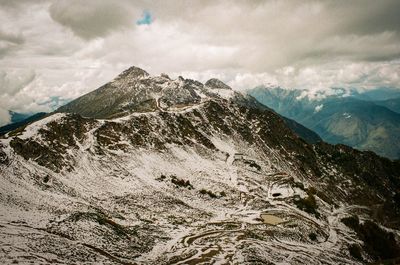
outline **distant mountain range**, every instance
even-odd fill
[[[13,123],[19,122],[26,119],[34,114],[35,113],[22,113],[9,110],[9,114],[11,118],[10,119],[10,124]]]
[[[390,99],[378,101],[374,101],[374,103],[378,105],[383,106],[395,112],[400,113],[400,97],[398,98]]]
[[[334,144],[342,143],[356,148],[362,150],[369,150],[386,157],[394,159],[400,158],[400,94],[396,94],[396,91],[391,91],[380,95],[399,97],[390,99],[384,97],[374,101],[369,99],[374,98],[374,92],[362,93],[355,92],[345,96],[341,93],[321,99],[312,99],[303,95],[301,90],[288,90],[277,87],[258,87],[247,92],[259,101],[284,116],[294,120],[319,134],[324,141]]]
[[[10,111],[11,117],[11,123],[4,126],[0,127],[0,135],[3,135],[22,126],[38,120],[42,118],[48,114],[44,112],[42,112],[31,114],[21,113]]]

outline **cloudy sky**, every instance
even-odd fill
[[[59,105],[94,89],[110,80],[127,67],[134,65],[142,68],[153,74],[167,73],[172,76],[181,75],[203,81],[216,76],[238,90],[270,84],[293,89],[307,89],[311,91],[328,91],[333,87],[352,87],[360,89],[373,89],[379,87],[400,88],[400,1],[373,0],[291,1],[233,1],[203,0],[195,1],[161,0],[157,1],[103,0],[0,0],[0,125],[9,121],[8,110],[23,112],[50,111]]]

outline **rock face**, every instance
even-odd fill
[[[152,77],[142,70],[134,67],[124,72],[113,81],[59,109],[57,113],[10,133],[0,140],[0,224],[1,262],[67,263],[144,264],[209,264],[215,262],[230,264],[272,264],[286,262],[290,264],[356,264],[384,259],[394,259],[398,255],[400,183],[400,164],[367,152],[361,152],[342,145],[333,146],[325,143],[309,144],[295,134],[281,117],[251,98],[235,92],[217,79],[204,85],[199,82],[182,78],[171,80],[168,76]],[[276,225],[265,223],[261,215],[281,221]]]

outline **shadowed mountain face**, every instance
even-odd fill
[[[11,123],[14,123],[22,121],[30,117],[31,115],[32,117],[32,114],[26,113],[22,113],[11,111],[9,111],[9,113],[11,117]]]
[[[253,96],[265,105],[270,107],[282,115],[293,119],[308,128],[318,133],[324,141],[335,144],[342,143],[356,148],[362,150],[370,150],[387,157],[397,160],[400,156],[400,113],[395,112],[397,100],[392,100],[373,102],[356,99],[362,97],[358,94],[353,97],[341,97],[333,96],[318,100],[310,100],[309,98],[301,96],[301,91],[295,90],[286,90],[278,88],[266,88],[260,87],[249,91],[249,94]],[[392,110],[388,107],[391,106]]]
[[[1,195],[0,200],[0,241],[8,253],[1,258],[3,263],[32,261],[46,263],[167,264],[207,264],[217,262],[229,264],[273,264],[285,261],[291,264],[356,264],[399,257],[400,163],[380,157],[371,152],[361,152],[343,145],[333,146],[320,141],[312,146],[288,128],[288,121],[250,97],[235,92],[219,80],[213,79],[204,84],[183,78],[172,80],[166,76],[152,77],[139,68],[130,68],[110,83],[70,103],[48,117],[11,132],[0,140]]]
[[[373,102],[377,105],[383,106],[397,113],[400,113],[400,97],[398,98],[389,99],[385,100],[375,101]]]
[[[13,119],[17,121],[14,121],[13,123],[0,127],[0,135],[3,135],[7,133],[20,127],[25,126],[30,123],[38,120],[42,118],[48,114],[43,112],[42,112],[29,116],[25,118],[22,118],[26,116],[27,115],[24,115],[18,116],[18,119]]]

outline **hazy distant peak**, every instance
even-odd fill
[[[231,87],[230,87],[220,80],[215,78],[211,78],[213,79],[210,79],[204,84],[208,87],[214,89],[225,89],[232,90]]]
[[[117,78],[117,79],[126,78],[140,78],[149,76],[149,73],[142,69],[138,67],[134,66],[132,66],[121,73]]]

